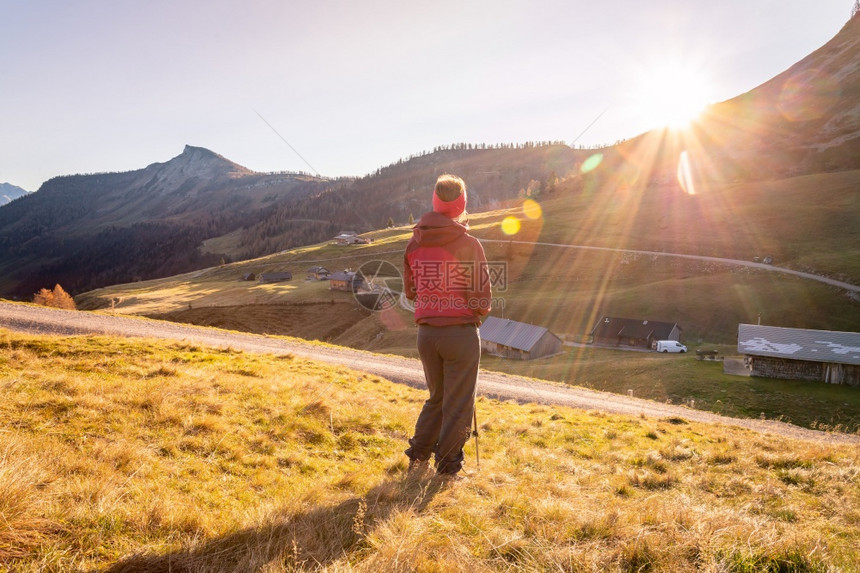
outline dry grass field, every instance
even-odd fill
[[[613,416],[564,408],[479,400],[480,468],[476,467],[474,441],[467,444],[467,480],[449,486],[429,476],[406,480],[404,448],[425,393],[371,375],[303,360],[147,340],[19,335],[4,330],[0,334],[0,517],[0,570],[22,572],[107,571],[111,572],[462,571],[569,571],[852,572],[860,570],[860,454],[855,447],[801,441],[684,420]]]

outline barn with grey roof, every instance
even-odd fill
[[[257,277],[258,282],[263,283],[275,283],[280,282],[287,281],[292,279],[292,273],[288,271],[281,272],[267,272],[259,274]]]
[[[546,328],[539,326],[496,317],[487,317],[480,328],[482,350],[490,354],[511,358],[527,360],[555,354],[561,351],[562,345],[562,340]]]
[[[745,355],[752,376],[815,381],[860,386],[860,333],[801,329],[745,324],[740,324],[738,332],[738,352]]]
[[[597,323],[590,333],[593,344],[603,346],[624,346],[646,348],[655,348],[656,342],[660,340],[672,340],[679,341],[682,330],[678,324],[651,320],[633,319],[604,316]]]

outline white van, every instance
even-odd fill
[[[656,351],[666,353],[684,353],[687,351],[687,347],[677,341],[671,340],[661,340],[656,342]]]

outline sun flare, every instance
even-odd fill
[[[666,63],[656,67],[644,74],[640,82],[640,86],[635,95],[637,107],[644,121],[651,127],[668,127],[678,129],[684,128],[703,111],[708,102],[711,89],[709,81],[702,72],[679,64]]]

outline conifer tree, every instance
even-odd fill
[[[56,307],[69,310],[74,310],[77,308],[73,298],[57,283],[53,291],[54,300]]]
[[[72,310],[76,310],[76,305],[73,298],[57,283],[52,291],[44,287],[34,295],[34,303],[44,306],[63,309]]]
[[[53,293],[50,289],[42,288],[34,295],[33,303],[44,306],[52,307],[54,306],[53,301]]]

